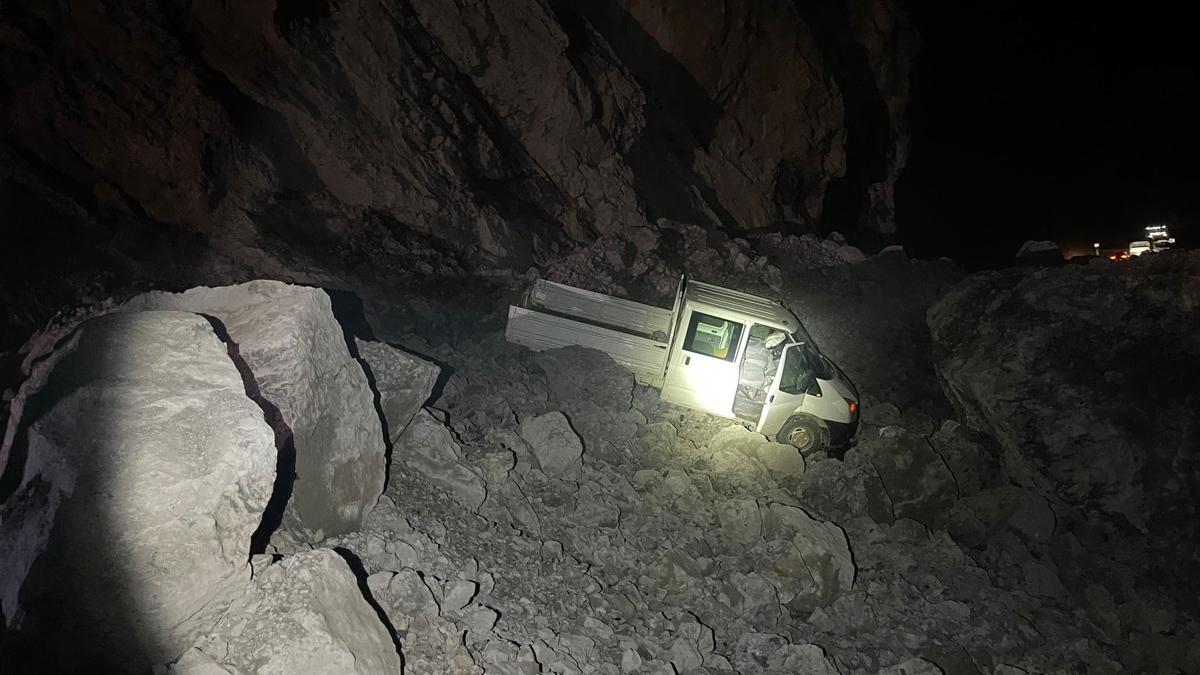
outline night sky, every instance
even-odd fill
[[[1194,23],[1185,20],[1184,10],[1159,10],[1146,3],[1133,3],[1136,12],[1074,2],[1070,8],[998,3],[945,3],[913,0],[909,6],[923,41],[913,75],[912,140],[910,162],[897,187],[898,226],[902,242],[919,257],[949,255],[972,267],[1005,265],[1025,239],[1052,239],[1068,253],[1089,249],[1093,240],[1111,248],[1125,247],[1148,224],[1165,221],[1183,244],[1195,246],[1200,237],[1200,71]]]

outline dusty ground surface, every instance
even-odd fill
[[[254,564],[254,583],[242,602],[170,667],[179,673],[232,671],[260,657],[291,664],[304,649],[350,670],[401,656],[406,673],[846,673],[1195,672],[1200,664],[1200,641],[1192,607],[1172,596],[1173,579],[1147,574],[1149,549],[1108,516],[1013,479],[1005,452],[995,439],[964,425],[942,392],[926,316],[934,302],[992,282],[975,277],[946,296],[961,274],[951,266],[889,257],[784,272],[764,262],[732,273],[764,272],[762,284],[795,309],[816,341],[856,379],[865,405],[857,444],[840,459],[819,454],[808,458],[724,419],[671,407],[601,353],[571,348],[534,354],[503,339],[504,292],[473,287],[448,288],[389,306],[333,292],[332,309],[349,333],[378,341],[346,340],[366,368],[387,446],[387,487],[358,529],[331,538],[286,518]],[[323,651],[315,635],[356,635],[368,624],[378,638],[337,653]],[[271,640],[244,641],[237,626],[251,619],[269,624]],[[358,583],[346,614],[338,609],[354,578]],[[313,621],[322,627],[314,634],[289,628]],[[338,386],[314,395],[344,397]]]

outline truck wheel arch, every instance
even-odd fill
[[[802,456],[807,456],[816,452],[829,450],[830,442],[830,433],[828,427],[821,419],[809,414],[799,413],[789,417],[777,433],[775,439],[778,443],[795,446]]]

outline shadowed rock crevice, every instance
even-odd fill
[[[582,40],[583,20],[596,28],[637,80],[646,96],[644,109],[645,127],[624,155],[634,173],[635,187],[650,219],[666,218],[683,222],[695,222],[735,229],[735,219],[724,208],[710,186],[693,168],[696,150],[706,148],[714,138],[723,111],[678,59],[663,48],[617,0],[591,0],[572,2],[556,0],[552,5],[571,38]],[[705,211],[717,214],[720,222],[713,224]]]
[[[374,598],[368,585],[368,574],[361,559],[352,551],[343,547],[336,547],[332,550],[344,560],[354,575],[363,598],[372,609],[387,632],[403,665],[404,661],[403,647],[401,637],[392,624],[390,619],[378,600]]]
[[[224,324],[214,316],[202,314],[212,327],[217,336],[226,346],[229,357],[242,379],[246,395],[262,410],[265,420],[273,431],[277,455],[275,477],[270,497],[264,510],[259,524],[250,538],[249,557],[265,552],[272,536],[282,523],[291,498],[296,476],[296,452],[293,432],[278,407],[264,397],[250,367],[241,356],[237,343],[232,340]]]
[[[807,2],[800,0],[793,4],[812,29],[813,38],[839,86],[845,110],[846,138],[846,170],[843,176],[833,178],[826,188],[821,225],[821,232],[838,231],[860,235],[879,228],[872,220],[870,186],[887,180],[893,147],[887,103],[878,87],[866,48],[854,39],[851,23],[852,17],[847,2]]]
[[[382,438],[385,446],[385,475],[384,488],[386,491],[392,463],[393,443],[388,420],[383,408],[381,395],[376,377],[370,364],[362,357],[356,339],[374,340],[373,331],[364,313],[362,300],[352,292],[327,288],[323,289],[330,298],[333,315],[342,328],[346,346],[352,358],[359,364],[363,371],[372,394],[373,404],[379,419]]]

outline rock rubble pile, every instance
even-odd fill
[[[342,332],[322,291],[268,282],[139,298],[81,323],[30,354],[31,374],[15,397],[5,457],[21,456],[21,480],[0,509],[6,575],[4,647],[18,669],[95,657],[115,669],[217,674],[317,668],[325,672],[561,674],[964,673],[1194,671],[1200,664],[1195,610],[1146,570],[1171,570],[1171,561],[1152,562],[1154,530],[1120,540],[1119,500],[1074,501],[1063,483],[1041,479],[1059,465],[1039,463],[1041,447],[1058,448],[1035,419],[1021,425],[1023,445],[1011,446],[1005,398],[986,388],[1008,386],[998,373],[985,383],[975,374],[992,361],[1040,365],[1027,379],[1047,382],[1061,362],[1049,350],[1009,353],[1004,324],[988,317],[1022,298],[1043,298],[1041,326],[1046,316],[1075,311],[1053,288],[1093,269],[1064,268],[969,278],[928,314],[942,377],[962,420],[941,400],[924,397],[918,345],[890,363],[892,378],[908,377],[917,393],[865,407],[859,440],[842,458],[800,454],[731,422],[670,406],[600,352],[571,348],[532,354],[485,326],[468,339],[433,343],[415,333],[389,334],[389,344]],[[140,627],[141,638],[112,651],[55,651],[60,606],[100,640],[112,624],[88,610],[107,594],[109,613]],[[1153,295],[1173,307],[1157,325],[1175,331],[1190,296],[1176,262],[1135,272],[1185,284],[1183,293]],[[304,489],[319,493],[328,514],[363,515],[341,527],[316,526],[299,504]],[[350,490],[307,469],[324,458],[370,474]],[[883,318],[901,340],[927,318],[916,300]],[[78,564],[57,604],[39,594],[63,574],[62,560]],[[863,262],[856,286],[863,293],[893,263]],[[59,553],[95,549],[115,562],[103,569]],[[295,476],[277,461],[290,438],[296,444]],[[340,411],[353,400],[353,416],[295,417],[307,410]],[[1121,272],[1105,282],[1154,292]],[[804,285],[787,286],[813,304],[825,301]],[[855,329],[831,322],[813,328],[831,335]],[[108,520],[96,521],[84,505],[105,504]],[[955,321],[983,310],[972,332]],[[185,612],[191,623],[172,622],[163,612]]]

